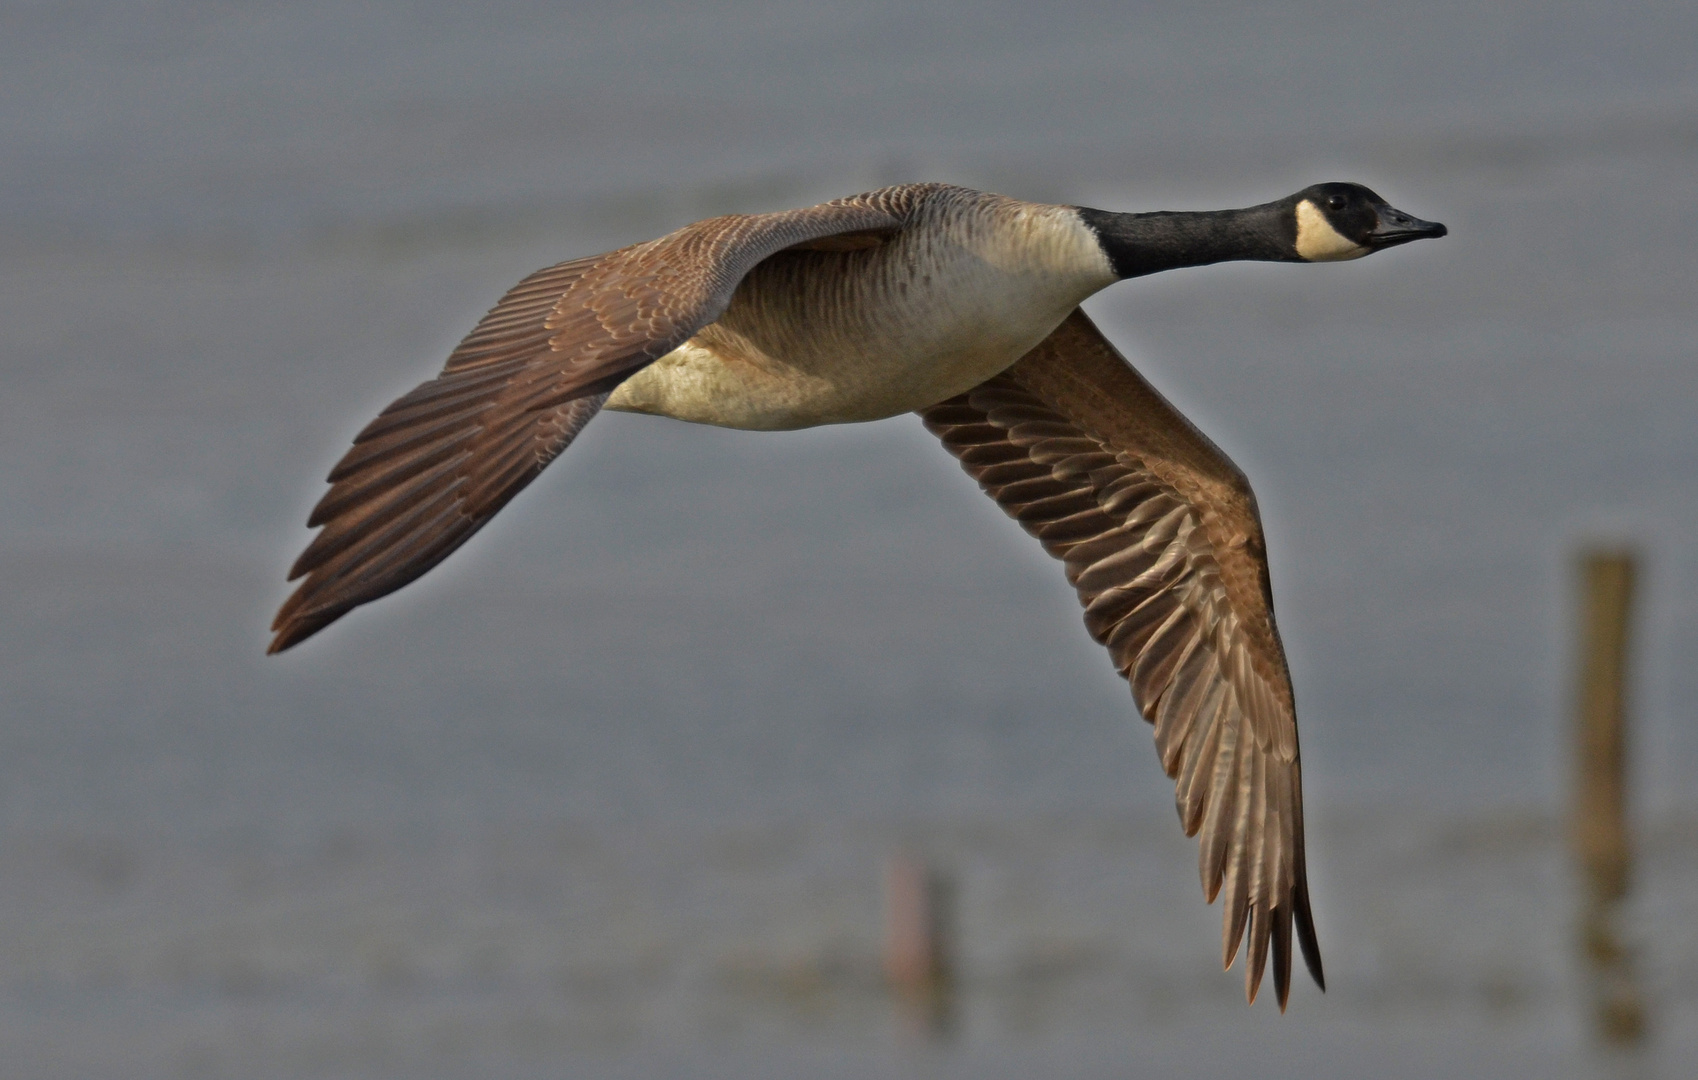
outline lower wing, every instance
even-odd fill
[[[1164,769],[1176,782],[1177,807],[1186,835],[1200,835],[1200,875],[1208,901],[1224,893],[1223,963],[1229,967],[1246,937],[1246,997],[1254,1001],[1271,944],[1276,992],[1282,1011],[1289,996],[1292,926],[1316,984],[1325,983],[1310,907],[1304,859],[1300,766],[1291,686],[1271,607],[1261,529],[1252,494],[1240,470],[1134,371],[1082,312],[1077,311],[1015,366],[970,391],[921,411],[923,421],[991,497],[1061,562],[1085,609],[1085,625],[1129,682],[1138,711],[1151,723]]]

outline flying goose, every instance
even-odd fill
[[[448,557],[560,454],[603,407],[744,429],[777,430],[876,420],[913,410],[996,502],[1065,566],[1092,636],[1106,647],[1153,732],[1186,835],[1200,835],[1200,875],[1208,902],[1224,892],[1223,963],[1229,968],[1245,939],[1246,998],[1255,1001],[1270,947],[1280,1009],[1289,995],[1292,926],[1313,979],[1325,988],[1305,874],[1299,756],[1292,688],[1274,617],[1259,513],[1245,475],[1134,370],[1077,306],[1118,279],[1231,260],[1314,262],[1350,259],[1447,231],[1396,210],[1365,186],[1327,182],[1257,207],[1209,212],[1123,213],[1029,202],[942,184],[900,185],[788,212],[709,218],[648,242],[543,269],[515,285],[456,348],[439,375],[396,400],[358,434],[307,523],[321,529],[288,573],[303,580],[277,613],[270,653],[289,649],[357,607],[402,587]]]

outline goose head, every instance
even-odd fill
[[[1080,219],[1093,233],[1117,278],[1123,279],[1179,268],[1229,261],[1316,262],[1348,260],[1424,238],[1445,236],[1445,225],[1421,220],[1394,208],[1371,189],[1355,183],[1334,182],[1314,185],[1277,201],[1241,209],[1206,211],[1123,213],[1076,207]]]
[[[1443,224],[1421,220],[1394,208],[1368,187],[1352,183],[1336,182],[1314,185],[1288,197],[1294,251],[1301,261],[1315,262],[1348,260],[1420,239],[1446,236],[1448,230]]]

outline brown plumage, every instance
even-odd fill
[[[1223,892],[1223,961],[1229,966],[1244,942],[1246,993],[1253,1002],[1270,952],[1280,1009],[1289,997],[1292,929],[1317,984],[1324,983],[1305,875],[1300,765],[1292,689],[1273,614],[1260,520],[1245,476],[1135,372],[1076,306],[1114,280],[1230,259],[1298,262],[1349,259],[1446,231],[1400,212],[1357,184],[1321,184],[1257,208],[1207,212],[1128,214],[1030,203],[943,185],[904,185],[789,212],[702,220],[657,240],[538,271],[511,290],[454,351],[440,375],[397,400],[356,436],[308,523],[321,529],[289,572],[300,584],[277,613],[270,652],[282,651],[432,568],[471,536],[566,447],[603,406],[733,427],[775,429],[867,420],[914,410],[991,497],[1063,563],[1093,637],[1105,646],[1153,731],[1186,835],[1198,835],[1201,884],[1210,901]]]
[[[900,223],[875,193],[787,213],[705,219],[655,241],[537,271],[510,290],[451,355],[440,376],[396,400],[355,437],[354,445],[327,477],[332,486],[310,514],[309,527],[324,527],[290,569],[289,580],[303,580],[275,616],[270,653],[280,652],[314,634],[352,609],[408,584],[452,553],[564,450],[624,378],[680,345],[722,313],[738,283],[759,261],[785,248],[839,234],[895,229]]]
[[[1085,624],[1130,684],[1138,711],[1151,723],[1164,770],[1177,781],[1176,802],[1186,835],[1200,835],[1200,876],[1208,901],[1225,891],[1223,963],[1230,966],[1246,933],[1246,994],[1253,1002],[1271,942],[1277,998],[1283,1009],[1289,994],[1291,925],[1317,983],[1325,986],[1305,877],[1300,770],[1292,689],[1273,617],[1261,529],[1252,493],[1241,471],[1128,365],[1082,312],[1076,312],[1011,369],[965,394],[920,411],[924,422],[992,498],[1063,565],[1085,608]]]

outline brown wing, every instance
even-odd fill
[[[569,445],[619,382],[678,346],[724,311],[738,282],[761,260],[784,248],[847,233],[853,245],[898,229],[918,189],[895,188],[790,212],[710,218],[648,243],[538,271],[513,288],[452,353],[442,373],[391,404],[361,432],[328,478],[332,486],[310,515],[309,527],[323,527],[290,570],[289,580],[306,577],[277,613],[270,652],[279,652],[309,637],[357,606],[392,592],[430,569],[463,543]]]
[[[1299,760],[1292,690],[1273,616],[1259,519],[1247,481],[1234,465],[1130,367],[1082,312],[1075,311],[1053,334],[1010,369],[968,392],[922,411],[922,419],[994,500],[1063,563],[1085,609],[1086,626],[1130,683],[1136,706],[1152,724],[1164,770],[1177,781],[1176,802],[1185,833],[1200,836],[1200,874],[1208,901],[1224,891],[1223,964],[1230,966],[1246,933],[1246,994],[1254,1001],[1271,942],[1277,998],[1283,1011],[1289,994],[1292,923],[1315,982],[1325,987],[1306,883]]]

